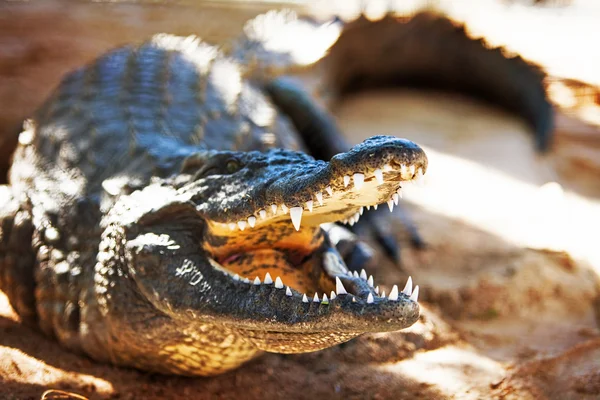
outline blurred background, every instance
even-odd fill
[[[431,1],[217,1],[0,1],[0,166],[2,183],[24,118],[31,114],[68,71],[121,44],[140,41],[157,32],[195,34],[212,43],[223,44],[238,36],[247,20],[267,10],[288,7],[324,21],[336,16],[349,21],[362,11],[371,19],[381,18],[388,9],[406,16],[427,5],[466,25],[471,36],[484,36],[488,42],[542,65],[548,73],[548,92],[557,109],[554,145],[547,155],[536,154],[528,127],[517,118],[469,98],[441,92],[401,89],[364,92],[341,100],[332,111],[350,142],[357,143],[374,134],[390,134],[414,140],[425,148],[431,161],[424,186],[406,188],[404,202],[427,245],[427,250],[410,249],[400,215],[391,215],[403,248],[401,269],[383,260],[375,274],[379,282],[403,283],[409,273],[422,288],[423,320],[405,332],[364,336],[345,345],[314,354],[290,356],[268,355],[229,374],[208,380],[159,377],[97,365],[58,348],[55,343],[20,325],[0,292],[0,398],[38,398],[43,388],[60,388],[99,398],[312,398],[319,395],[346,398],[600,398],[600,178],[600,3],[592,0],[552,1],[447,0]]]

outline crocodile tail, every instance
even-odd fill
[[[338,40],[330,49],[327,61],[328,81],[339,94],[370,88],[397,86],[414,86],[459,92],[483,100],[522,117],[534,131],[537,150],[546,151],[550,145],[553,129],[553,108],[546,93],[545,74],[542,69],[518,56],[510,57],[501,47],[492,48],[482,39],[470,38],[465,31],[465,27],[439,14],[431,12],[421,12],[409,18],[388,16],[376,21],[370,21],[363,16],[346,24]]]

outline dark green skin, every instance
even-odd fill
[[[412,325],[419,317],[419,304],[401,293],[396,301],[381,298],[363,279],[350,277],[343,259],[319,223],[343,220],[368,203],[385,203],[405,179],[398,171],[401,164],[427,170],[427,157],[413,142],[386,136],[374,137],[347,151],[332,120],[299,85],[268,73],[269,61],[250,70],[243,58],[261,46],[250,36],[239,42],[248,52],[234,51],[231,59],[207,44],[189,39],[159,36],[139,47],[129,46],[112,51],[86,67],[70,74],[27,124],[15,155],[6,199],[0,210],[0,285],[25,323],[36,325],[70,349],[87,354],[97,360],[154,371],[190,375],[214,375],[236,367],[263,350],[284,353],[307,352],[329,347],[367,332],[395,331]],[[309,263],[320,293],[330,291],[339,276],[349,293],[328,302],[302,302],[299,291],[290,296],[272,284],[252,285],[236,279],[219,264],[226,260],[213,251],[239,241],[250,258],[255,248],[276,248],[290,258]],[[213,226],[241,221],[274,204],[301,207],[329,185],[339,194],[330,210],[306,215],[301,232],[313,239],[294,250],[280,243],[296,235],[287,215],[270,218],[254,231],[224,233]],[[376,201],[365,202],[343,185],[343,176],[361,172],[373,183],[373,170],[389,164],[395,169],[371,195]],[[310,157],[304,149],[329,162]]]

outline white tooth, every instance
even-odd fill
[[[407,294],[405,295],[410,296],[412,292],[412,279],[409,275],[409,277],[403,290],[402,289],[402,293]]]
[[[323,196],[322,192],[317,192],[315,195],[316,198],[320,206],[324,205],[323,204]]]
[[[299,231],[301,224],[303,209],[302,207],[292,207],[290,210],[290,214],[293,225],[297,231]]]
[[[356,298],[354,297],[352,297],[352,302],[355,303],[356,303]]]
[[[374,280],[372,275],[370,275],[368,279],[368,284],[371,288],[372,287],[374,286]]]
[[[264,210],[260,210],[259,213],[260,218],[264,220],[265,218],[266,220],[266,211]]]
[[[267,284],[272,284],[273,282],[272,278],[269,272],[267,272],[265,276],[264,283]]]
[[[396,193],[395,192],[392,196],[392,200],[394,201],[395,205],[398,205],[399,203],[399,195]]]
[[[401,170],[401,177],[404,179],[409,179],[408,174],[408,167],[407,169],[406,165],[402,164],[401,167],[400,172]]]
[[[316,303],[320,302],[320,300],[317,293],[316,292],[313,298],[313,302],[318,302]]]
[[[314,201],[310,200],[306,202],[306,206],[310,213],[311,212],[313,211],[313,202]]]
[[[329,186],[328,185],[325,189],[327,193],[331,196],[333,195],[333,191],[331,187]]]
[[[246,225],[246,221],[241,220],[237,223],[239,228],[242,232],[245,229]]]
[[[282,289],[283,288],[283,284],[281,279],[278,275],[278,277],[276,277],[275,283],[275,287],[279,289]]]
[[[370,210],[371,206],[369,205],[367,205],[366,208],[368,210]]]
[[[373,206],[374,210],[377,210],[378,208],[378,204],[376,204]]]
[[[398,300],[398,289],[397,285],[394,285],[389,295],[389,300],[393,300],[394,301]]]
[[[387,204],[389,208],[390,212],[392,212],[393,211],[394,203],[392,199],[391,199],[387,201]]]
[[[336,298],[336,295],[334,291],[331,291],[330,295],[330,299],[333,300]]]
[[[281,204],[281,209],[282,209],[284,214],[287,214],[289,210],[287,206],[285,204]]]
[[[360,207],[359,212],[360,215],[363,215],[364,211],[364,207]]]
[[[376,169],[374,172],[374,176],[375,176],[377,181],[380,185],[384,183],[383,173],[381,169]]]
[[[256,221],[256,217],[252,216],[250,217],[248,217],[248,223],[252,228],[255,227]]]
[[[345,294],[347,294],[347,292],[341,281],[339,277],[336,277],[336,291],[338,295]]]
[[[277,214],[277,206],[276,204],[272,204],[271,207],[271,209],[273,214]]]
[[[409,174],[410,177],[413,178],[415,174],[415,169],[416,169],[414,165],[411,165],[408,170]]]
[[[410,300],[412,300],[416,302],[418,301],[419,290],[419,286],[417,285],[414,290],[410,297]]]
[[[235,274],[233,278],[234,280],[239,281],[240,279],[240,278],[239,274]]]
[[[392,167],[388,164],[385,164],[383,167],[383,171],[385,172],[389,172],[392,171]]]
[[[344,224],[348,224],[349,221],[346,219],[341,222]]]
[[[378,291],[380,290],[378,285],[377,287],[374,288],[376,289],[374,289],[377,294],[379,295],[380,292]]]
[[[291,297],[292,295],[291,289],[288,287],[286,287],[286,295]]]
[[[363,187],[364,183],[364,174],[360,173],[355,173],[353,176],[354,186],[356,190],[360,190]]]
[[[367,304],[370,304],[374,302],[374,299],[372,293],[369,293],[367,299]]]
[[[354,216],[355,222],[358,222],[360,218],[360,213],[357,212]]]
[[[347,187],[349,185],[351,177],[346,175],[343,178],[344,186]]]
[[[397,191],[397,193],[400,199],[404,198],[403,197],[401,188],[400,187]]]
[[[244,283],[250,283],[250,282],[249,278],[245,278],[244,281]]]
[[[254,285],[260,285],[261,283],[261,282],[258,276],[256,277],[255,278],[253,282]]]
[[[329,299],[328,299],[326,294],[323,295],[322,303],[328,303],[329,301]]]
[[[353,216],[349,218],[349,222],[348,222],[350,226],[352,226],[356,223],[355,222],[354,216]]]
[[[367,280],[367,275],[365,269],[362,269],[360,273],[360,278],[364,279],[362,280]]]
[[[386,294],[385,290],[383,290],[380,297],[383,298],[387,297],[386,296]]]
[[[308,299],[305,293],[302,298],[302,302],[304,303],[308,303]]]
[[[230,230],[232,230],[232,231],[236,229],[237,225],[234,223],[229,223],[228,225]]]
[[[359,275],[357,271],[353,271],[352,274],[353,272],[353,277],[355,278],[359,278]]]
[[[347,270],[349,271],[346,272],[347,274],[348,275],[351,277],[353,276],[352,271]]]

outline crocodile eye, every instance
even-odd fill
[[[232,174],[240,170],[241,169],[241,165],[238,161],[234,159],[231,159],[227,161],[226,165],[226,169],[227,173]]]

